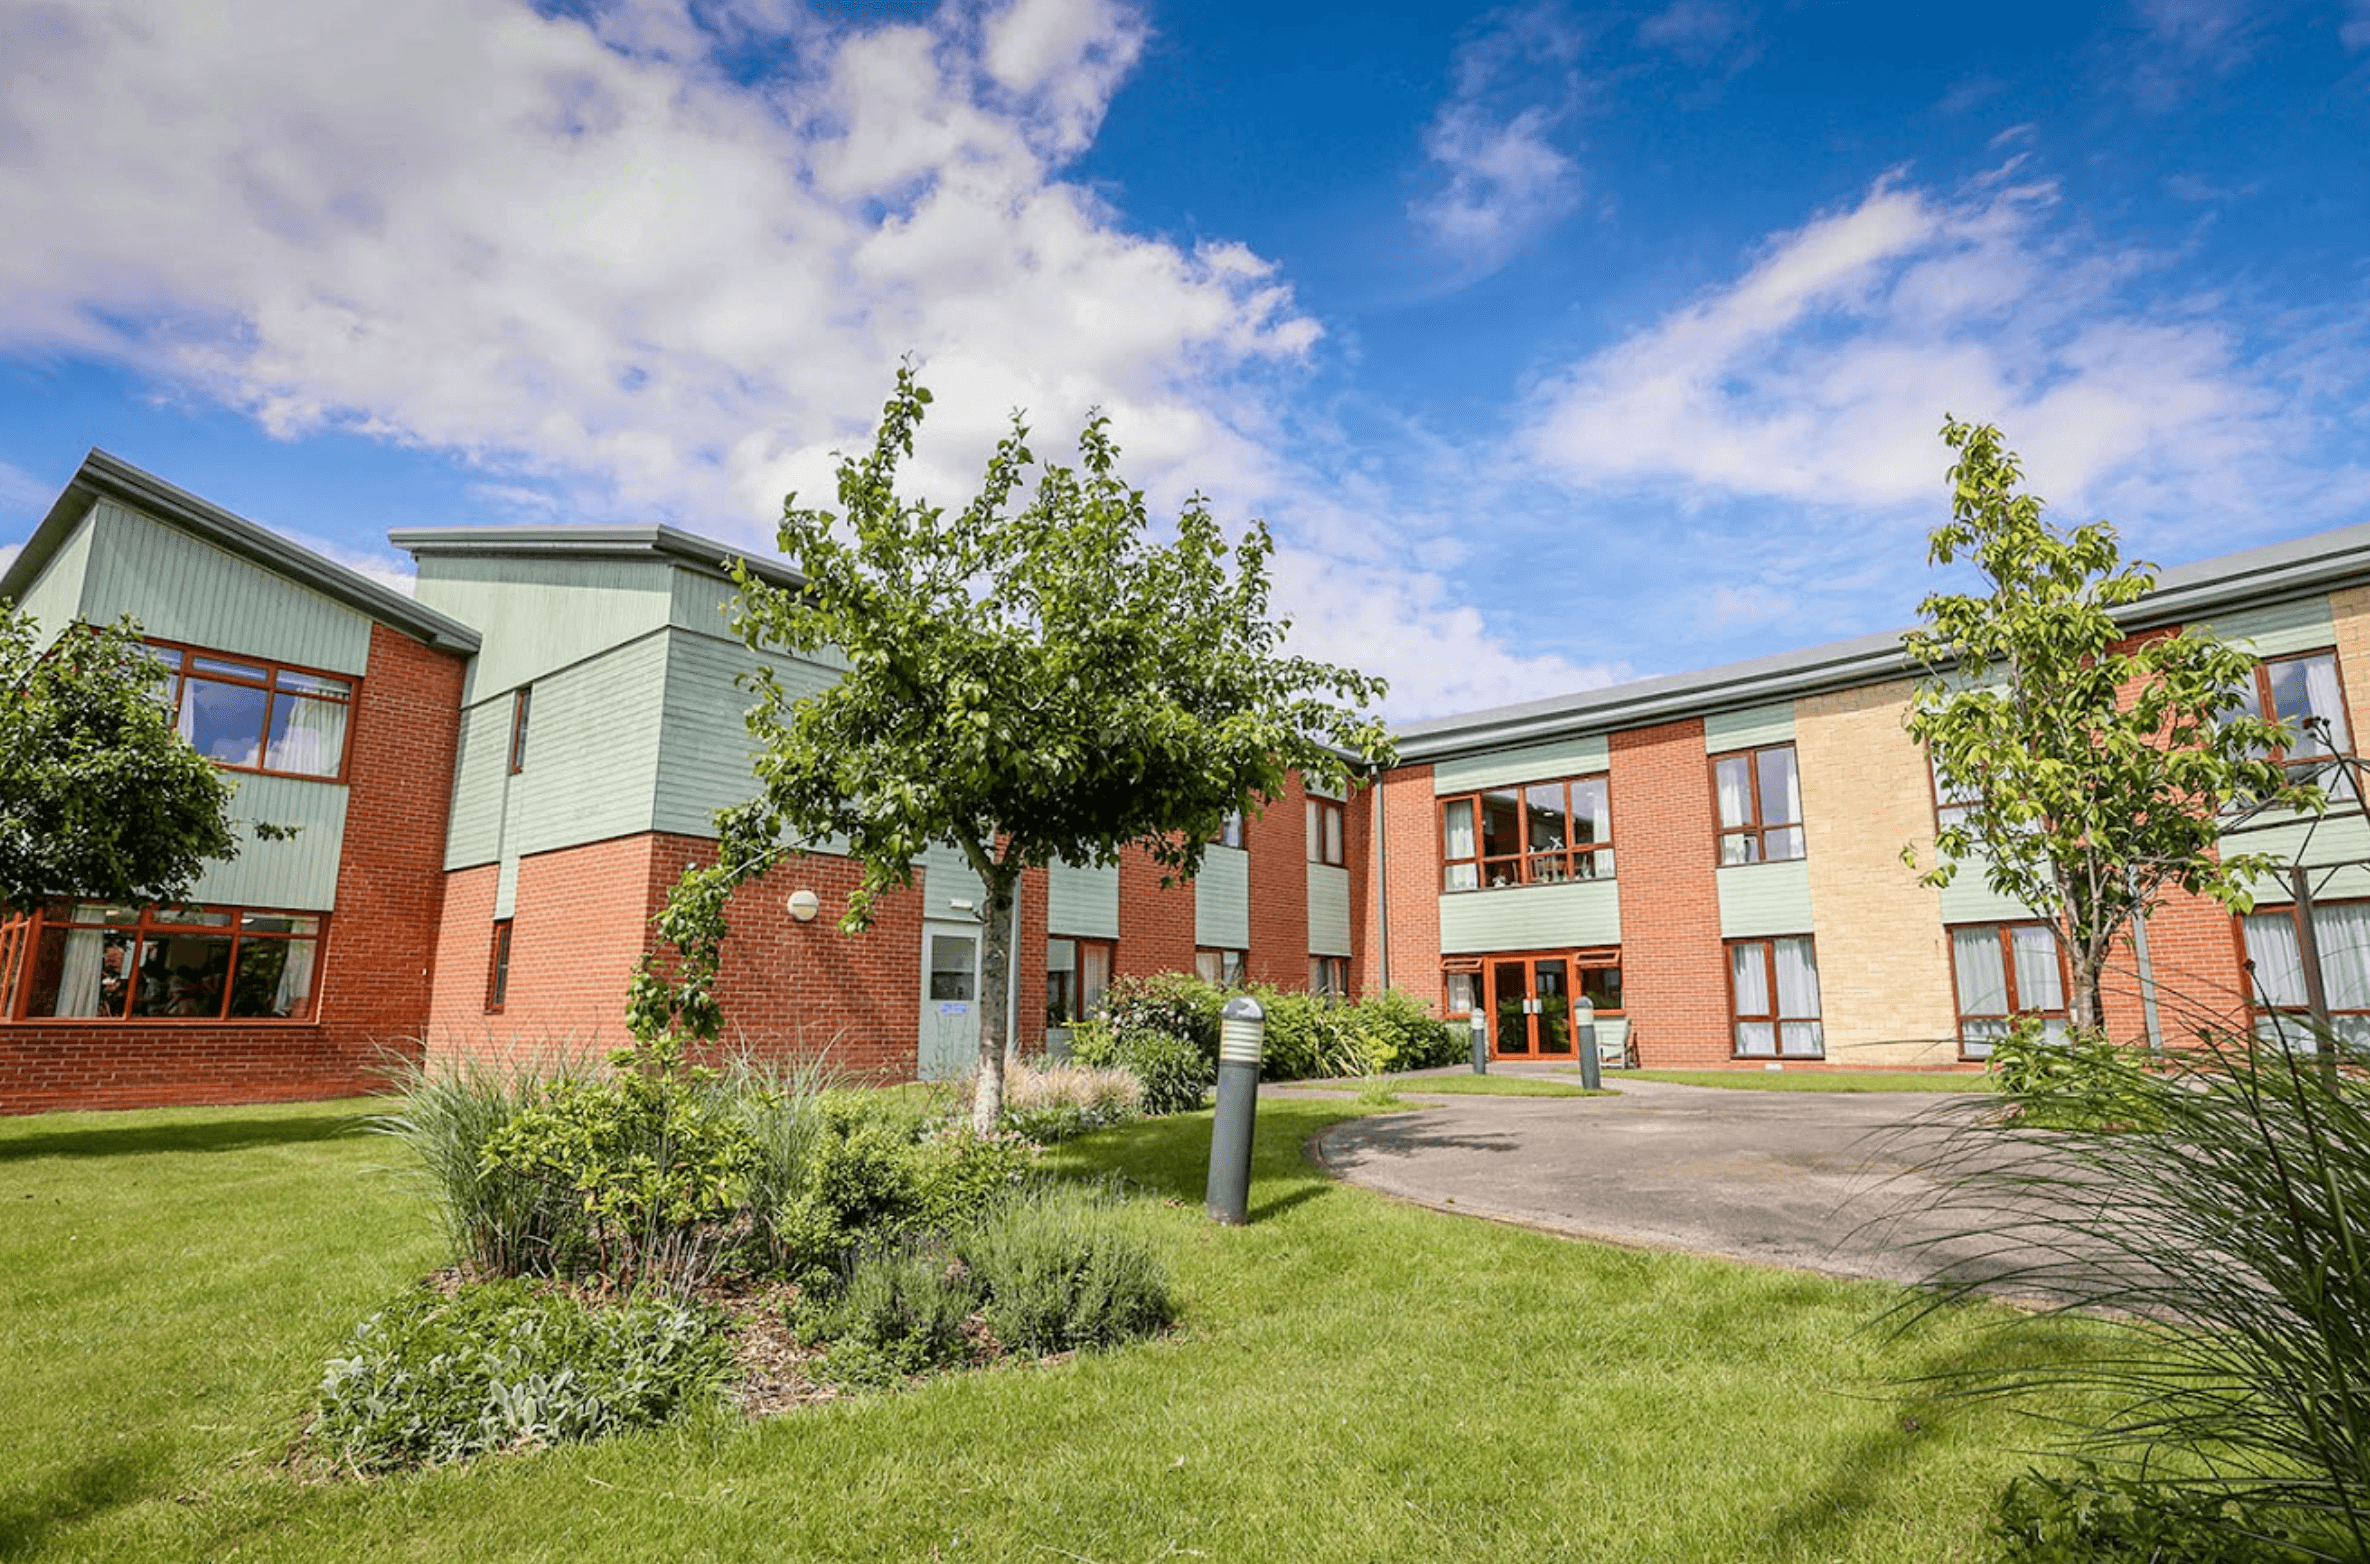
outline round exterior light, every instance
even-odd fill
[[[819,899],[812,890],[801,889],[792,893],[786,903],[786,909],[795,920],[803,923],[813,921],[819,909]]]

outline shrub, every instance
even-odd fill
[[[966,1324],[980,1304],[980,1284],[964,1264],[943,1246],[929,1242],[910,1242],[865,1251],[851,1261],[834,1303],[811,1323],[802,1323],[802,1335],[810,1328],[830,1340],[822,1365],[826,1376],[846,1385],[886,1386],[956,1361],[967,1351]]]
[[[1189,1042],[1156,1034],[1143,1034],[1124,1041],[1119,1048],[1119,1063],[1138,1080],[1143,1112],[1155,1116],[1200,1109],[1215,1076],[1214,1062]]]
[[[987,1320],[1000,1345],[1011,1350],[1042,1353],[1109,1347],[1155,1335],[1174,1321],[1176,1312],[1162,1265],[1147,1243],[1110,1227],[1107,1214],[1096,1203],[1062,1190],[1012,1204],[964,1244],[963,1253],[987,1293]]]
[[[1002,1124],[1006,1128],[1039,1145],[1048,1145],[1140,1116],[1142,1092],[1136,1077],[1121,1069],[1021,1062],[1007,1067]],[[967,1117],[975,1081],[965,1082],[957,1110]]]
[[[1219,1046],[1220,1016],[1227,992],[1193,974],[1172,972],[1146,977],[1119,977],[1104,992],[1101,1015],[1120,1047],[1146,1037],[1169,1039],[1189,1045],[1214,1066]]]
[[[2082,1463],[2073,1477],[2028,1473],[2011,1481],[1996,1503],[1992,1534],[1999,1564],[2284,1564],[2310,1557],[2288,1545],[2283,1532],[2262,1536],[2246,1535],[2227,1501],[2210,1493],[2187,1492],[2103,1472],[2093,1463]]]
[[[580,1200],[545,1179],[487,1161],[486,1144],[538,1096],[544,1081],[528,1067],[503,1069],[468,1063],[435,1074],[420,1064],[405,1064],[396,1071],[397,1107],[366,1120],[366,1129],[399,1140],[419,1158],[439,1217],[456,1252],[482,1272],[497,1276],[558,1273],[570,1267],[585,1245],[585,1222]]]
[[[2022,1018],[2010,1034],[1996,1043],[1987,1068],[2022,1122],[2032,1127],[2069,1130],[2159,1128],[2152,1079],[2144,1055],[2093,1032],[2075,1032],[2058,1041],[2047,1038],[2037,1018]]]
[[[682,1067],[677,1052],[660,1043],[617,1054],[618,1073],[601,1081],[567,1078],[543,1084],[531,1101],[485,1141],[482,1164],[488,1173],[538,1180],[578,1201],[599,1268],[610,1276],[658,1273],[690,1278],[712,1254],[722,1226],[740,1211],[749,1173],[758,1161],[757,1141],[729,1093],[717,1089],[715,1072]]]
[[[356,1331],[350,1355],[330,1361],[317,1398],[313,1437],[325,1456],[356,1472],[381,1472],[453,1462],[486,1452],[589,1440],[665,1422],[721,1400],[732,1381],[733,1350],[719,1314],[697,1302],[649,1296],[598,1310],[513,1280],[464,1287],[452,1298],[418,1290],[368,1318]]]
[[[1432,1015],[1424,1002],[1400,990],[1392,989],[1363,999],[1355,1007],[1355,1028],[1370,1041],[1368,1052],[1377,1070],[1402,1071],[1436,1068],[1461,1062],[1468,1056],[1469,1038],[1460,1029]]]

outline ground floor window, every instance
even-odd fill
[[[1986,1059],[2019,1017],[2039,1017],[2048,1041],[2062,1041],[2068,1028],[2067,985],[2062,948],[2053,929],[2039,921],[1961,926],[1950,929],[1961,1057],[1970,1060]]]
[[[1345,997],[1349,994],[1348,958],[1339,956],[1311,955],[1310,960],[1310,974],[1308,991],[1316,996]]]
[[[1113,969],[1114,945],[1110,940],[1057,937],[1048,940],[1047,1021],[1049,1026],[1066,1027],[1091,1017],[1098,1010]]]
[[[505,1008],[508,976],[512,951],[513,922],[509,918],[494,922],[490,960],[486,1007],[487,1013],[501,1013]]]
[[[1730,941],[1728,947],[1735,1055],[1740,1058],[1823,1058],[1824,1049],[1818,977],[1813,942],[1807,935],[1772,939]]]
[[[18,924],[0,952],[0,971],[10,975],[8,1016],[20,1019],[148,1020],[166,1019],[303,1020],[313,1016],[314,982],[328,921],[319,914],[213,906],[131,908],[97,903],[59,903]]]
[[[2292,905],[2253,913],[2240,919],[2244,952],[2250,968],[2250,1009],[2257,1037],[2310,1052],[2318,1044],[2306,1025],[2309,1003],[2296,908]],[[2323,991],[2336,1037],[2349,1050],[2370,1050],[2370,901],[2315,903],[2312,926],[2319,954]]]
[[[1196,949],[1196,971],[1203,980],[1229,988],[1240,986],[1244,980],[1247,953],[1241,949],[1205,948]]]

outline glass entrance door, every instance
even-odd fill
[[[1504,1058],[1572,1058],[1575,1044],[1571,1020],[1571,962],[1565,956],[1495,958],[1486,965],[1493,1029],[1493,1056]]]

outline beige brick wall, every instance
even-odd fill
[[[2330,592],[2329,603],[2333,622],[2345,702],[2355,750],[2360,751],[2364,745],[2363,723],[2370,722],[2370,587],[2357,587]]]
[[[1922,753],[1901,728],[1915,686],[1905,679],[1796,701],[1796,737],[1805,815],[1806,849],[1829,1062],[1839,1065],[1946,1066],[1957,1060],[1955,1001],[1937,891],[1917,884],[1917,872],[1901,863],[1901,847],[1913,844],[1923,865],[1933,862],[1934,821]]]

